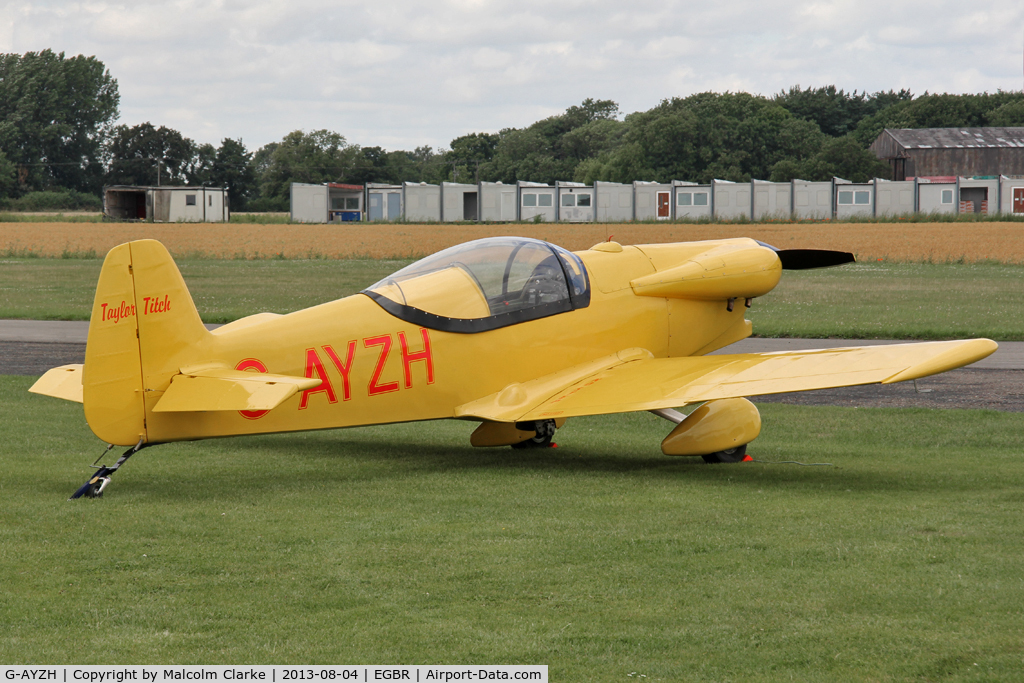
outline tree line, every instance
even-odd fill
[[[836,176],[859,182],[889,175],[889,168],[867,149],[884,128],[1024,126],[1024,94],[1017,92],[913,95],[910,91],[848,92],[833,86],[803,88],[798,85],[769,97],[740,92],[706,93],[667,99],[649,110],[622,116],[617,102],[591,99],[525,127],[474,133],[455,138],[445,150],[424,146],[408,151],[356,145],[334,130],[296,131],[251,152],[240,139],[224,138],[219,146],[197,143],[175,130],[147,122],[134,125],[117,124],[119,97],[117,82],[99,59],[47,51],[0,55],[0,199],[24,199],[37,193],[64,193],[64,197],[98,197],[103,185],[187,184],[227,187],[233,211],[287,211],[291,182],[317,183],[530,181],[552,183],[557,180],[630,182],[684,180],[827,180]]]

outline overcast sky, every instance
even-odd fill
[[[570,0],[409,0],[356,2],[237,0],[105,2],[0,2],[0,53],[52,50],[99,57],[119,82],[121,123],[167,125],[198,141],[218,144],[223,137],[242,138],[251,151],[294,130],[332,129],[353,143],[405,150],[424,144],[444,148],[457,135],[524,126],[590,97],[617,101],[623,113],[649,109],[663,99],[706,91],[740,90],[769,95],[795,84],[871,91],[908,88],[915,93],[1020,90],[1024,84],[1024,4],[1018,0],[973,2],[852,0],[828,2],[758,0],[585,2]]]

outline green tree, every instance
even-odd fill
[[[6,158],[2,151],[0,151],[0,198],[11,196],[16,193],[17,183],[17,169],[15,165]]]
[[[449,170],[444,179],[459,182],[476,182],[478,165],[491,161],[493,157],[500,138],[499,134],[477,133],[467,134],[451,140],[451,149],[443,155],[443,163]]]
[[[775,96],[774,101],[797,117],[817,124],[821,131],[830,137],[840,137],[855,130],[862,120],[893,104],[914,98],[909,90],[877,92],[870,96],[866,93],[847,93],[833,85],[816,88],[801,89],[798,85]]]
[[[500,132],[491,157],[487,162],[480,164],[479,173],[480,179],[510,183],[521,180],[551,183],[574,177],[579,163],[616,146],[622,136],[622,123],[616,120],[619,110],[618,105],[610,100],[596,100],[588,98],[580,104],[569,107],[564,113],[541,120],[523,129],[505,129]]]
[[[637,180],[668,181],[678,179],[706,182],[714,178],[737,181],[768,177],[772,166],[788,156],[802,161],[817,152],[824,137],[815,123],[793,117],[787,110],[765,98],[742,93],[703,93],[685,98],[666,100],[653,109],[627,116],[623,143],[600,164],[599,173],[594,164],[588,164],[586,170],[592,179],[626,182]]]
[[[627,128],[623,122],[613,119],[596,119],[574,128],[563,135],[555,147],[556,156],[574,161],[577,166],[581,162],[612,151],[620,144]]]
[[[344,137],[338,133],[323,129],[305,133],[300,130],[290,133],[270,151],[258,160],[260,197],[265,207],[274,207],[278,210],[287,210],[290,196],[290,186],[292,182],[317,184],[325,182],[353,182],[359,148],[350,146]]]
[[[202,170],[196,167],[196,156],[197,148],[194,142],[177,131],[163,126],[158,128],[148,122],[130,127],[123,125],[115,127],[107,142],[106,147],[109,163],[106,179],[108,185],[120,184],[131,185],[185,185]]]
[[[1019,127],[1024,126],[1024,99],[1021,99],[1006,103],[990,111],[987,116],[987,122],[989,126],[1008,127]]]
[[[418,182],[439,183],[447,179],[445,164],[445,155],[434,151],[430,146],[421,146],[414,149],[411,153],[406,152],[416,172],[409,179]]]
[[[886,178],[892,173],[888,164],[880,160],[869,150],[862,146],[852,134],[841,137],[826,139],[816,154],[804,160],[786,159],[781,160],[772,167],[769,179],[778,182],[784,182],[796,178],[813,181],[826,181],[836,177],[842,178],[856,182],[868,182],[877,177]]]
[[[353,166],[347,177],[347,181],[358,184],[373,183],[388,183],[395,182],[392,178],[392,172],[388,151],[378,146],[355,148],[353,158]]]
[[[547,139],[533,126],[526,129],[508,129],[501,131],[492,160],[480,166],[480,180],[499,181],[507,183],[514,183],[518,180],[531,180],[537,182],[551,182],[559,178],[552,178],[557,172]],[[538,174],[543,170],[543,175]]]
[[[230,206],[233,211],[245,210],[248,204],[256,195],[257,187],[253,155],[248,152],[241,139],[236,140],[225,137],[216,152],[209,180],[211,186],[224,188],[228,190]]]
[[[193,154],[185,169],[185,176],[187,184],[195,186],[214,186],[213,180],[217,151],[210,143],[205,143],[194,146]]]
[[[103,138],[118,114],[119,95],[116,81],[102,63],[94,57],[77,56],[66,58],[64,54],[45,51],[0,55],[0,149],[8,160],[27,169],[21,190],[28,191],[63,187],[88,192],[98,192],[102,181],[101,151]]]
[[[994,125],[1008,125],[994,122],[1006,120],[1015,103],[1024,102],[1024,92],[998,92],[975,94],[925,94],[915,99],[900,101],[861,121],[854,133],[862,145],[870,145],[885,128],[936,128],[959,127],[982,127]]]

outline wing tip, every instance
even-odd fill
[[[985,338],[959,340],[956,345],[928,359],[909,367],[882,381],[883,385],[913,380],[966,366],[988,357],[998,349],[998,345],[995,341]]]

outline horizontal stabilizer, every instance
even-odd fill
[[[154,412],[186,412],[264,410],[273,409],[301,390],[313,388],[320,384],[322,380],[284,375],[239,371],[222,368],[215,368],[179,374],[173,377],[170,385],[153,409]]]
[[[83,403],[82,364],[70,364],[50,369],[38,379],[29,390],[30,392]]]

